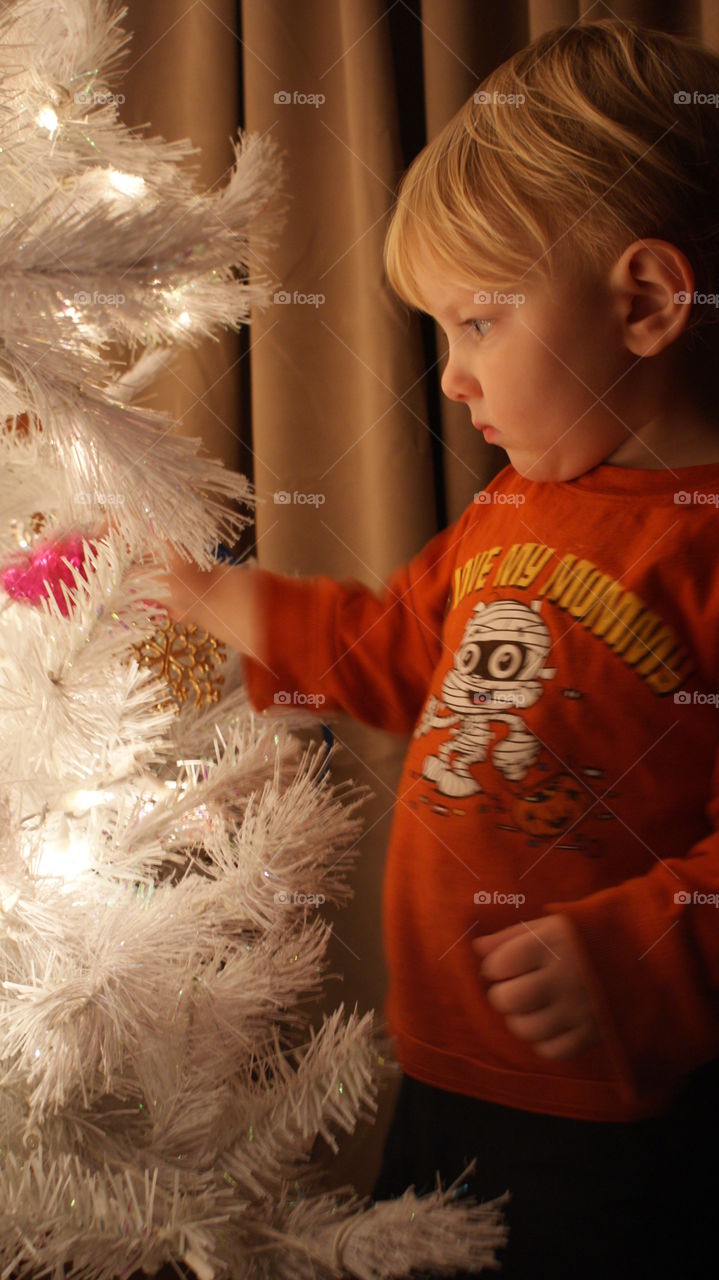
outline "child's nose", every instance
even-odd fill
[[[468,369],[462,355],[455,347],[450,347],[447,362],[440,381],[443,393],[450,399],[459,401],[467,399],[472,395],[476,395],[478,387],[477,379]]]

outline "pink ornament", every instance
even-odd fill
[[[16,600],[24,600],[35,605],[52,594],[63,616],[68,616],[69,608],[60,584],[64,583],[71,589],[75,587],[75,579],[70,564],[85,578],[85,545],[80,535],[72,535],[56,543],[41,545],[22,560],[7,567],[0,572],[0,581],[7,594]]]

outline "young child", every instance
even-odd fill
[[[405,1076],[376,1197],[453,1178],[477,1156],[470,1192],[484,1200],[510,1189],[510,1240],[501,1262],[506,1277],[684,1277],[712,1273],[719,1070],[719,715],[719,413],[711,395],[717,319],[719,60],[697,44],[616,19],[552,30],[503,64],[414,162],[404,178],[387,236],[385,262],[390,283],[404,301],[435,316],[450,341],[442,391],[466,406],[472,425],[506,450],[510,462],[453,526],[440,533],[376,595],[360,582],[296,578],[223,565],[206,575],[172,558],[173,615],[198,622],[242,652],[253,705],[273,710],[279,690],[324,694],[323,714],[342,708],[369,724],[412,736],[398,792],[384,891],[385,938],[391,983],[386,1014]]]

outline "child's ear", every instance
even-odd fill
[[[618,312],[624,346],[635,355],[647,357],[658,354],[673,342],[686,327],[690,319],[695,283],[694,271],[684,253],[670,242],[652,238],[635,241],[626,248],[610,270],[609,284]]]

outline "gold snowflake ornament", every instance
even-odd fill
[[[193,624],[184,625],[169,620],[152,635],[132,647],[140,665],[150,668],[158,679],[162,679],[168,687],[168,697],[157,703],[157,710],[165,710],[174,703],[180,708],[190,698],[195,708],[202,708],[217,702],[221,695],[221,688],[225,681],[221,668],[226,658],[226,647],[212,635]]]

